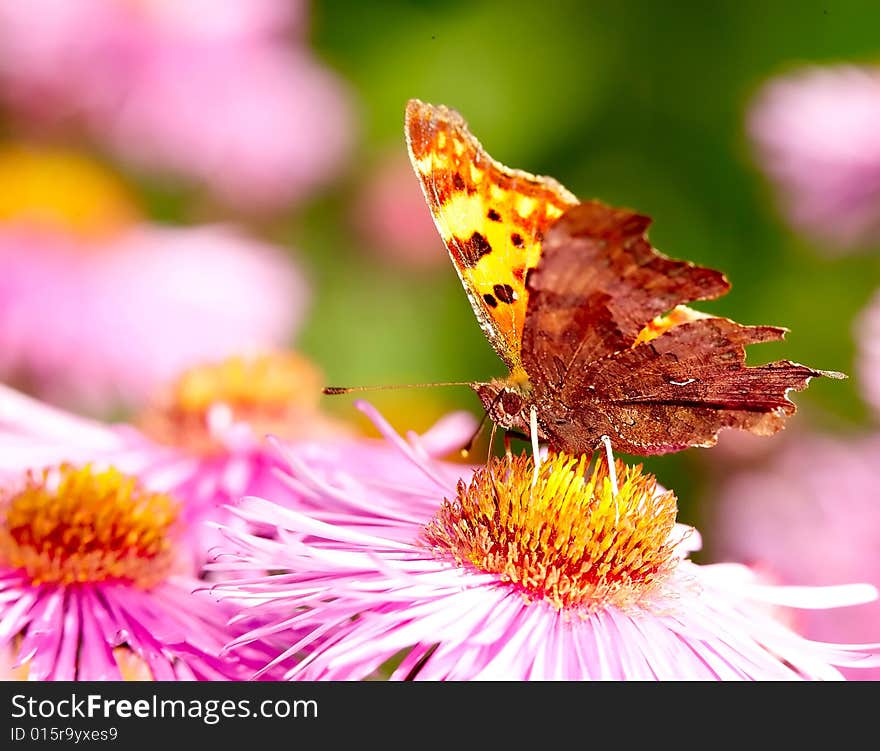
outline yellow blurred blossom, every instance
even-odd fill
[[[122,180],[88,155],[63,149],[37,147],[19,144],[0,145],[0,222],[18,221],[49,229],[65,231],[86,238],[105,236],[133,222],[139,214],[134,198]]]

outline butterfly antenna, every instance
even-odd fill
[[[619,524],[619,506],[616,498],[619,492],[616,473],[616,466],[614,458],[610,439],[607,435],[603,435],[600,439],[604,445],[605,449],[607,468],[608,466],[609,477],[612,487],[612,491],[615,498],[615,524]]]
[[[414,388],[424,388],[448,386],[474,386],[475,382],[438,382],[434,383],[410,384],[386,385],[344,387],[336,386],[327,386],[322,389],[322,393],[326,395],[338,395],[356,392],[403,389]]]

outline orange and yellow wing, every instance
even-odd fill
[[[512,371],[521,369],[521,340],[527,305],[526,275],[539,261],[543,236],[550,226],[566,209],[579,203],[578,199],[554,179],[507,168],[490,157],[471,133],[462,117],[451,108],[427,104],[414,99],[407,105],[405,128],[410,157],[441,237],[447,248],[481,326],[491,344]]]

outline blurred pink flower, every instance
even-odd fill
[[[275,47],[258,47],[231,54],[225,48],[199,54],[195,61],[189,51],[163,55],[126,97],[123,105],[108,120],[104,134],[118,153],[140,167],[179,173],[209,184],[218,197],[231,205],[260,209],[278,209],[302,197],[307,191],[330,180],[339,171],[350,146],[352,114],[334,76],[302,52]]]
[[[0,232],[0,373],[52,401],[100,410],[141,400],[159,384],[190,365],[236,352],[267,348],[287,342],[302,316],[307,296],[303,279],[279,251],[220,226],[183,229],[138,225],[105,238],[88,240],[8,224]]]
[[[858,356],[856,362],[856,370],[862,395],[869,405],[873,407],[876,415],[880,417],[880,291],[876,291],[868,305],[857,319],[855,330],[855,338],[858,348]]]
[[[794,226],[841,249],[855,246],[880,243],[880,130],[875,126],[880,119],[880,68],[841,65],[833,67],[811,67],[773,80],[762,89],[751,107],[748,128],[762,166],[776,185],[782,203]]]
[[[817,436],[796,438],[762,468],[742,471],[725,483],[711,508],[713,537],[718,542],[712,556],[752,563],[786,585],[820,585],[857,580],[880,585],[880,510],[875,473],[880,451],[880,434],[862,438],[846,440]],[[854,607],[799,613],[794,622],[808,638],[841,640],[853,642],[880,636],[880,603],[874,602]],[[851,678],[880,679],[880,670],[849,672]]]
[[[494,459],[490,467],[471,468],[436,462],[415,435],[404,442],[368,406],[362,405],[400,454],[375,468],[352,458],[334,469],[310,467],[294,445],[285,451],[292,475],[289,481],[315,500],[313,510],[285,508],[267,499],[243,498],[236,512],[251,525],[277,525],[278,535],[271,539],[228,529],[229,549],[215,564],[216,572],[232,571],[244,578],[217,582],[211,592],[241,610],[240,623],[254,618],[254,629],[233,641],[231,647],[252,645],[267,637],[287,640],[287,649],[265,667],[272,669],[297,655],[299,662],[285,672],[288,679],[354,680],[371,676],[393,657],[405,655],[390,678],[447,679],[812,679],[841,677],[835,665],[880,665],[877,645],[856,647],[807,641],[774,620],[769,609],[772,603],[811,608],[836,607],[877,597],[874,587],[857,585],[819,589],[764,586],[744,565],[696,566],[686,557],[700,545],[697,533],[675,522],[675,495],[659,490],[651,476],[617,462],[619,491],[615,491],[602,462],[590,473],[587,457],[548,456],[534,482],[530,458]]]
[[[428,268],[447,265],[447,256],[435,227],[409,160],[404,156],[390,156],[378,164],[376,170],[370,174],[355,208],[354,222],[372,250],[388,262],[395,264],[400,263],[417,268]]]
[[[0,84],[16,112],[58,125],[73,117],[120,156],[140,166],[204,182],[223,200],[247,209],[278,209],[332,178],[342,165],[352,142],[352,116],[347,92],[340,79],[313,59],[302,40],[292,38],[305,24],[304,3],[279,0],[177,3],[164,0],[124,4],[99,0],[38,0],[25,6],[15,0],[0,0]]]

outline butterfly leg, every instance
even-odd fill
[[[616,473],[616,466],[614,458],[610,439],[607,435],[603,435],[600,439],[604,445],[606,454],[606,459],[613,495],[616,497],[619,491]],[[615,499],[615,509],[616,515],[615,524],[619,523],[619,508]]]
[[[505,431],[504,436],[504,443],[505,455],[508,459],[512,458],[512,450],[511,446],[512,434],[510,431]]]
[[[490,434],[488,451],[487,453],[486,466],[487,470],[491,470],[491,462],[493,455],[493,450],[495,442],[495,438],[497,430],[497,424],[493,422]]]
[[[538,437],[537,408],[532,404],[530,411],[530,429],[533,457],[534,470],[532,482],[532,488],[537,485],[541,461]]]

